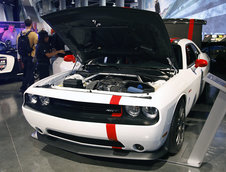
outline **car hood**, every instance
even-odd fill
[[[124,56],[138,59],[142,61],[153,60],[168,64],[167,57],[174,61],[173,57],[173,53],[168,34],[164,24],[159,14],[153,12],[141,10],[123,8],[113,7],[82,7],[80,8],[70,9],[49,14],[41,17],[55,30],[55,32],[60,36],[64,42],[70,49],[80,60],[83,63],[96,58],[110,56],[120,57]]]

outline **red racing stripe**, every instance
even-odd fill
[[[116,131],[115,124],[106,124],[107,135],[109,140],[116,141],[117,141]]]
[[[194,19],[190,19],[189,26],[188,35],[188,39],[192,40],[193,35],[194,23]]]
[[[112,146],[113,149],[122,149],[122,147],[118,147]]]
[[[110,101],[110,104],[118,105],[120,101],[121,97],[122,96],[119,96],[113,95]]]
[[[106,124],[107,135],[109,140],[114,141],[118,141],[117,138],[116,134],[116,130],[115,126],[116,128],[115,124]],[[122,147],[118,147],[112,146],[113,149],[122,149]]]
[[[108,139],[114,141],[119,141],[117,140],[116,129],[116,125],[114,124],[106,124],[106,128]],[[116,105],[120,105],[119,104],[121,97],[122,96],[119,96],[113,95],[110,101],[110,104]],[[112,113],[112,116],[119,117],[122,115],[122,110],[121,108],[121,113]],[[121,149],[123,148],[119,147],[112,146],[113,149]]]

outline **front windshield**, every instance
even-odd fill
[[[171,67],[167,64],[164,64],[157,61],[151,60],[149,59],[139,58],[139,56],[131,56],[127,57],[127,56],[122,57],[118,56],[104,56],[106,57],[101,57],[91,60],[86,64],[89,65],[94,65],[109,66],[113,66],[123,68],[133,67],[140,68],[158,68],[160,69],[167,68]]]

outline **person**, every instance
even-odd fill
[[[19,91],[23,93],[28,87],[34,83],[34,62],[33,62],[35,55],[35,51],[36,51],[35,47],[38,41],[38,35],[30,29],[32,29],[32,20],[30,19],[25,19],[24,24],[25,22],[25,28],[19,35],[18,33],[17,41],[17,43],[20,37],[20,36],[28,34],[27,35],[29,42],[29,43],[31,50],[31,52],[27,54],[22,56],[22,61],[24,65],[23,80],[22,85]],[[24,45],[18,45],[18,49],[19,47]]]
[[[52,28],[51,31],[51,36],[49,38],[50,45],[52,49],[61,50],[65,50],[65,45],[64,43],[58,35]],[[50,68],[52,69],[53,68],[53,64],[54,62],[57,58],[57,56],[53,57],[51,57],[50,60]],[[63,57],[62,54],[60,54],[58,55]],[[51,74],[53,71],[51,70]]]
[[[155,12],[160,14],[160,5],[158,1],[159,0],[155,0]]]
[[[64,49],[65,44],[64,43],[58,35],[58,34],[52,31],[53,32],[52,37],[50,41],[50,43],[53,49],[54,47],[56,50],[60,50]]]
[[[49,39],[48,32],[47,32],[44,30],[43,30],[38,33],[39,38],[38,41],[38,43],[36,49],[36,56],[38,63],[37,67],[39,74],[39,79],[42,79],[48,76],[49,76],[49,70],[50,62],[50,58],[60,53],[63,54],[65,54],[65,51],[63,50],[56,50],[54,49],[52,50],[49,43]]]
[[[2,27],[0,27],[0,41],[2,41],[2,37],[4,33],[4,28]]]
[[[14,25],[9,25],[8,30],[6,30],[2,36],[2,41],[6,42],[8,40],[12,41],[11,42],[11,46],[14,48],[16,48],[17,34],[17,32],[15,30]]]

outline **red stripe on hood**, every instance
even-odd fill
[[[121,97],[122,96],[119,96],[113,95],[110,101],[110,104],[118,105],[120,101]]]

